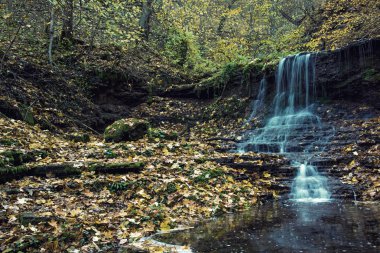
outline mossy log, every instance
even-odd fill
[[[144,168],[145,164],[142,162],[137,162],[133,163],[114,163],[106,164],[108,163],[98,164],[94,164],[89,166],[90,171],[94,171],[97,173],[119,174],[132,173],[139,173]]]
[[[137,173],[141,172],[145,165],[143,162],[134,162],[132,163],[102,163],[92,164],[87,167],[85,166],[78,167],[71,163],[56,164],[52,164],[32,166],[27,166],[5,167],[0,168],[0,183],[8,182],[8,181],[16,179],[20,179],[25,176],[34,176],[47,177],[45,176],[63,177],[78,176],[84,171],[88,170],[93,171],[97,173],[116,174]]]

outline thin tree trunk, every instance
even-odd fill
[[[66,39],[70,41],[72,41],[73,37],[73,32],[74,12],[74,0],[65,0],[65,5],[63,11],[63,20],[62,29],[61,40]]]
[[[48,54],[49,64],[53,65],[52,52],[54,37],[54,5],[52,5],[51,10],[50,26],[49,33],[49,41]]]
[[[144,33],[144,37],[147,41],[148,40],[150,32],[150,22],[151,16],[153,12],[152,8],[153,0],[146,0],[143,4],[141,18],[140,16],[139,24],[142,29],[143,29]]]
[[[98,20],[96,24],[96,26],[94,26],[91,33],[90,44],[90,50],[91,52],[94,46],[94,41],[96,33],[100,25],[101,21],[101,17],[99,15]]]

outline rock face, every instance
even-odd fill
[[[347,100],[355,102],[364,103],[372,106],[379,110],[380,106],[380,76],[380,39],[359,42],[337,50],[331,51],[326,51],[318,53],[316,61],[316,80],[317,84],[320,88],[319,92],[319,96],[331,100]]]
[[[111,125],[106,128],[104,135],[105,140],[108,142],[113,142],[134,141],[140,139],[148,132],[149,126],[149,122],[139,119],[131,118],[119,120],[115,122]]]
[[[380,39],[371,39],[373,40],[361,41],[336,50],[313,53],[315,64],[317,95],[321,100],[345,100],[353,102],[365,103],[376,108],[380,108],[380,101],[378,98],[380,94]],[[255,98],[259,92],[260,80],[265,76],[268,86],[267,102],[270,102],[275,94],[276,86],[275,82],[276,64],[260,68],[260,64],[236,66],[226,74],[220,85],[212,78],[205,79],[198,84],[174,86],[167,89],[164,95],[174,97],[212,98],[234,94],[239,96]]]

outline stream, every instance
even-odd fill
[[[306,203],[287,200],[289,201],[269,201],[246,212],[238,214],[224,216],[205,223],[191,230],[175,232],[153,236],[155,240],[174,245],[189,245],[191,252],[218,253],[285,252],[380,252],[380,205],[376,203],[360,203],[356,206],[353,202],[339,201],[340,200],[320,203]]]

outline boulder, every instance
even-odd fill
[[[104,135],[106,142],[113,142],[134,141],[143,138],[144,135],[147,134],[149,127],[149,122],[145,120],[132,118],[128,118],[126,119],[118,120],[106,128]]]

